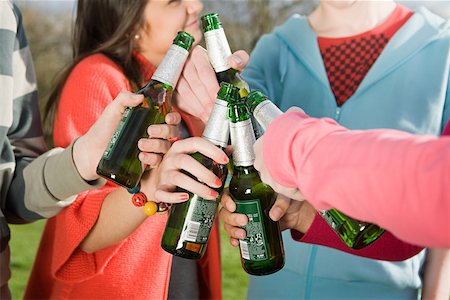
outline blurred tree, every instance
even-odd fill
[[[71,12],[67,11],[61,12],[49,12],[42,9],[21,4],[20,7],[23,17],[24,25],[32,54],[37,76],[41,113],[43,117],[43,109],[47,100],[52,87],[59,73],[70,60],[72,53],[70,42],[72,21],[71,16]],[[47,122],[44,125],[44,132],[46,141],[50,147],[52,144],[52,125]]]

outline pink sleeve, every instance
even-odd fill
[[[106,106],[115,98],[120,91],[128,89],[128,82],[118,67],[103,55],[98,54],[87,58],[77,65],[67,80],[62,93],[55,120],[54,136],[55,146],[64,147],[74,139],[84,134],[88,130],[101,114]],[[58,279],[70,281],[82,281],[101,272],[111,258],[121,247],[122,243],[94,253],[87,253],[80,249],[79,246],[96,222],[100,213],[102,204],[106,196],[118,187],[109,181],[104,187],[79,194],[75,202],[56,216],[56,227],[54,240],[56,240],[54,252],[56,255],[52,264],[52,272]]]
[[[309,118],[303,114],[290,112],[274,120],[265,133],[263,149],[264,157],[268,169],[273,178],[282,185],[293,187],[299,187],[304,196],[318,209],[328,209],[334,207],[353,217],[377,224],[393,232],[397,237],[412,243],[430,246],[450,247],[450,194],[448,190],[450,179],[450,138],[438,138],[430,136],[418,136],[394,130],[349,131],[332,120]]]
[[[445,128],[444,129],[442,133],[442,135],[450,135],[450,121],[447,122],[449,123],[447,123]]]

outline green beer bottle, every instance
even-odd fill
[[[233,157],[234,169],[229,188],[231,197],[236,203],[236,212],[247,215],[249,221],[247,225],[242,228],[246,230],[247,235],[245,239],[239,241],[241,261],[244,270],[248,273],[254,275],[265,275],[273,273],[281,269],[284,265],[284,251],[281,233],[278,222],[274,222],[269,216],[269,211],[276,199],[276,195],[270,186],[262,182],[257,171],[253,166],[255,157],[253,150],[253,146],[255,139],[248,109],[243,101],[230,103],[229,107],[230,127],[231,138],[233,149]]]
[[[216,76],[219,83],[224,82],[232,83],[233,84],[240,88],[240,96],[243,98],[247,96],[250,90],[247,82],[245,82],[239,72],[229,66],[227,59],[232,53],[224,30],[218,14],[216,13],[210,13],[201,17],[201,20],[204,33],[206,47],[209,59],[216,73]],[[252,116],[251,117],[252,123],[256,139],[261,136],[261,130],[259,126]]]
[[[210,13],[201,17],[201,20],[204,33],[206,47],[209,59],[216,73],[216,76],[219,83],[224,82],[232,83],[240,88],[240,97],[246,97],[250,90],[248,84],[243,80],[238,71],[229,66],[227,59],[232,53],[219,17],[218,13]]]
[[[165,122],[165,115],[171,111],[171,99],[173,90],[178,80],[185,62],[187,58],[194,39],[191,35],[185,32],[179,32],[170,48],[148,83],[141,89],[137,93],[145,96],[143,103],[136,107],[126,109],[119,125],[112,137],[97,168],[97,174],[122,186],[128,189],[132,189],[138,184],[144,170],[141,162],[138,158],[139,150],[137,146],[138,140],[144,137],[148,137],[147,128],[153,124],[161,124]]]
[[[214,221],[221,193],[222,193],[227,175],[227,166],[218,164],[209,158],[198,152],[191,155],[198,161],[213,172],[222,182],[222,187],[215,189],[219,194],[216,200],[207,200],[202,198],[197,195],[182,189],[177,190],[189,193],[190,198],[185,202],[172,204],[169,212],[169,216],[162,239],[161,245],[163,249],[172,254],[186,258],[195,259],[199,259],[204,255],[209,237]],[[204,130],[202,137],[224,150],[227,145],[229,137],[228,102],[239,100],[239,89],[232,84],[222,83],[208,122]]]
[[[248,95],[246,99],[246,104],[249,110],[253,115],[264,131],[267,128],[271,121],[282,114],[281,110],[261,92],[257,90],[255,90]]]
[[[336,209],[331,209],[319,212],[319,213],[348,247],[355,249],[360,249],[367,246],[379,238],[385,231],[377,225],[357,220],[349,217]],[[246,97],[246,102],[250,110],[263,129],[265,130],[272,120],[282,114],[281,110],[260,91],[253,91]]]

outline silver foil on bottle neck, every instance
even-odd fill
[[[182,71],[185,62],[189,54],[187,50],[177,45],[173,44],[169,49],[167,53],[153,74],[152,79],[156,80],[169,85],[175,88]]]
[[[254,110],[253,115],[263,129],[265,130],[273,120],[282,114],[282,112],[274,103],[269,100],[266,100],[256,106]]]
[[[228,102],[217,98],[213,107],[208,121],[203,133],[203,137],[211,142],[216,145],[225,148],[228,144],[230,128],[228,114]]]
[[[253,149],[253,145],[255,142],[255,138],[253,129],[250,118],[248,120],[240,122],[234,123],[230,123],[230,128],[231,138],[233,150],[233,164],[237,166],[249,166],[253,165],[255,158],[254,150]]]
[[[230,67],[228,63],[227,58],[232,54],[223,28],[213,30],[209,31],[204,34],[205,38],[205,42],[209,58],[210,61],[216,73],[224,71],[229,69]]]

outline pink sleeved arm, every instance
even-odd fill
[[[334,207],[353,217],[377,224],[393,232],[397,237],[412,243],[430,246],[450,247],[450,194],[448,190],[450,179],[450,138],[414,135],[394,130],[349,131],[332,120],[309,118],[303,114],[290,112],[276,119],[266,130],[263,148],[264,160],[271,175],[278,183],[290,187],[299,187],[304,196],[318,209],[327,209]]]

